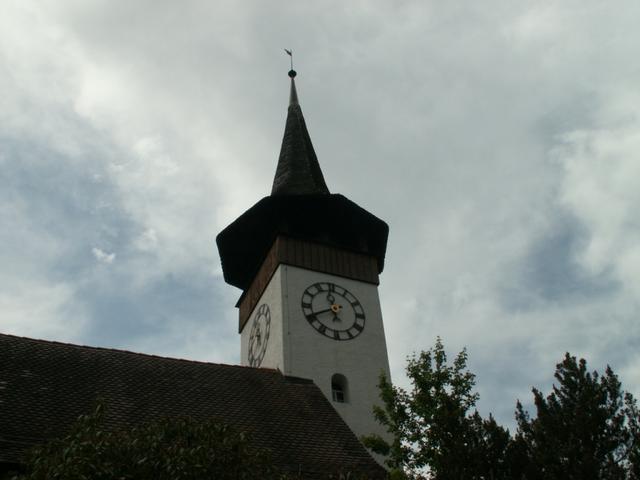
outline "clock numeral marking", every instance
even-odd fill
[[[301,296],[301,309],[304,316],[311,326],[322,335],[332,340],[343,341],[354,339],[364,330],[365,322],[365,312],[359,300],[345,288],[332,282],[319,282],[309,285]],[[344,314],[335,311],[336,305],[338,306],[338,311],[342,310]],[[318,302],[314,311],[314,304],[317,296]],[[338,330],[330,327],[338,327]],[[325,323],[330,324],[328,327]]]
[[[270,312],[268,304],[262,304],[258,309],[254,317],[253,323],[249,338],[248,353],[247,358],[250,366],[255,367],[259,367],[265,355],[270,331]]]

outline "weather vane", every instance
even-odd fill
[[[290,61],[291,71],[295,71],[293,69],[293,57],[292,50],[288,49],[285,48],[284,50],[290,57]]]

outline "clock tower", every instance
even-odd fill
[[[378,292],[379,276],[383,269],[388,232],[387,224],[342,195],[329,192],[313,148],[298,100],[295,83],[296,71],[290,70],[291,90],[284,136],[271,194],[258,202],[222,231],[216,238],[226,282],[241,289],[242,293],[238,301],[242,365],[279,369],[283,374],[312,379],[321,390],[357,436],[374,433],[386,434],[372,416],[372,405],[379,403],[378,382],[381,372],[390,378],[386,344]]]

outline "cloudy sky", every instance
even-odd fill
[[[286,47],[294,50],[300,100],[329,189],[346,195],[390,224],[389,250],[380,288],[393,376],[402,385],[405,357],[413,351],[430,348],[439,334],[452,354],[467,346],[482,398],[480,409],[510,423],[516,398],[529,402],[531,385],[549,389],[555,364],[567,350],[586,359],[599,371],[609,362],[631,392],[640,395],[640,65],[639,1],[486,1],[306,2],[3,0],[0,9],[0,332],[225,363],[239,363],[236,302],[240,292],[223,282],[214,235],[270,190],[284,127],[288,91]]]

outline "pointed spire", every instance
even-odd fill
[[[271,195],[330,194],[327,187],[308,133],[302,112],[299,103],[295,83],[296,71],[290,70],[288,74],[291,79],[291,86],[289,106],[284,135],[273,185]]]
[[[295,76],[298,74],[293,70],[289,70],[288,74],[291,79],[291,83],[290,96],[289,106],[295,105],[299,105],[297,93],[295,85]]]

